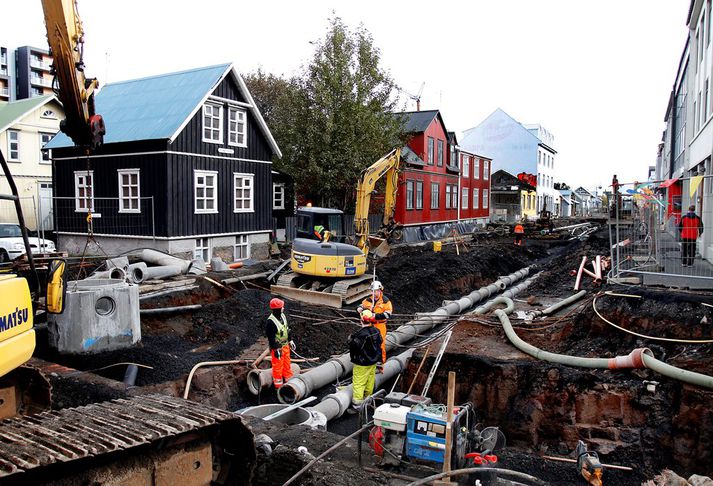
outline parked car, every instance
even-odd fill
[[[6,223],[0,223],[0,263],[13,260],[26,253],[20,226],[16,224]],[[56,252],[55,244],[50,240],[33,237],[29,237],[30,248],[33,254],[37,253]]]

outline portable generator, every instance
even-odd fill
[[[385,397],[385,403],[376,408],[374,414],[374,426],[369,433],[369,442],[372,449],[384,465],[397,465],[403,461],[425,464],[438,467],[443,464],[446,450],[446,438],[447,406],[432,404],[430,399],[421,396],[392,393]],[[474,435],[471,429],[474,419],[473,407],[469,403],[453,408],[451,463],[454,467],[463,467],[466,462],[466,454],[471,448]]]

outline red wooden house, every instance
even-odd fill
[[[439,237],[455,223],[464,223],[487,222],[489,203],[489,187],[490,159],[459,150],[454,133],[447,130],[439,110],[399,113],[404,119],[404,130],[410,137],[407,145],[402,151],[402,168],[399,178],[399,188],[394,219],[405,226],[405,234],[413,233],[420,227],[428,226],[432,229],[427,236]],[[460,173],[463,156],[468,162],[468,175]],[[476,208],[472,200],[474,193],[478,203]],[[468,231],[473,228],[463,227],[460,231]],[[476,176],[471,168],[477,165]]]

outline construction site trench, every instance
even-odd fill
[[[499,453],[499,467],[526,472],[550,484],[573,484],[580,478],[573,464],[545,460],[541,455],[572,457],[578,439],[584,440],[603,462],[633,467],[632,471],[605,470],[605,484],[640,484],[669,467],[685,478],[692,474],[713,475],[713,391],[667,378],[648,370],[593,370],[550,363],[530,357],[511,345],[493,313],[462,315],[428,392],[435,403],[446,403],[448,371],[457,371],[455,403],[473,403],[478,423],[499,427],[506,437],[508,446]],[[527,288],[515,297],[515,312],[510,317],[518,336],[532,345],[551,352],[582,357],[614,357],[647,346],[658,359],[680,368],[713,375],[712,344],[676,343],[646,339],[621,331],[603,321],[595,312],[591,301],[597,293],[596,310],[609,321],[642,334],[686,340],[713,339],[712,294],[596,284],[591,278],[581,281],[587,293],[580,301],[550,316],[524,320],[526,313],[542,309],[574,293],[574,271],[584,256],[608,255],[608,235],[601,230],[585,241],[550,238],[527,239],[524,247],[515,247],[507,237],[475,239],[465,247],[445,244],[441,252],[434,252],[431,244],[398,246],[385,258],[377,262],[376,271],[394,305],[393,327],[406,323],[418,313],[428,312],[526,266],[536,266],[530,274],[540,273]],[[189,371],[199,362],[245,360],[238,364],[200,368],[192,378],[189,399],[228,410],[278,401],[272,388],[255,397],[248,391],[245,379],[250,363],[265,349],[264,324],[270,299],[269,284],[264,276],[231,283],[226,289],[197,276],[192,288],[141,301],[141,309],[201,305],[195,310],[141,315],[142,342],[134,348],[94,355],[66,356],[40,346],[34,365],[44,369],[52,384],[53,407],[58,409],[152,393],[183,396]],[[334,309],[287,301],[290,330],[303,371],[347,350],[347,337],[359,326],[354,306]],[[327,433],[300,426],[284,426],[246,419],[254,434],[266,433],[283,445],[271,457],[259,459],[252,472],[254,484],[281,484],[308,462],[295,449],[303,444],[314,456],[357,428],[356,418],[346,415],[329,423]],[[329,467],[317,466],[302,477],[303,484],[406,484],[387,474],[356,471],[352,445],[336,454]],[[418,347],[394,389],[403,392],[413,383],[414,393],[420,393],[440,342],[433,343],[420,373],[416,374],[426,348]],[[215,281],[267,273],[278,265],[276,260],[226,273],[208,274]],[[117,363],[141,364],[134,387],[122,383],[126,367]],[[334,391],[336,383],[314,393],[320,397]],[[604,290],[642,298],[601,295]],[[280,473],[273,473],[279,460]]]

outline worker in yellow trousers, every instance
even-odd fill
[[[352,405],[357,408],[363,403],[364,399],[373,393],[377,363],[381,360],[381,348],[382,340],[381,333],[373,326],[375,319],[373,313],[365,309],[361,314],[361,329],[349,337],[350,360],[353,364],[353,381],[352,386],[353,390]]]
[[[290,351],[295,349],[295,345],[293,341],[289,339],[289,330],[286,317],[284,313],[284,301],[274,297],[270,302],[271,313],[267,320],[266,327],[266,334],[268,338],[271,356],[273,383],[277,390],[292,377]]]
[[[387,329],[387,322],[393,312],[393,303],[383,293],[384,288],[380,281],[374,280],[371,285],[372,296],[365,299],[357,309],[360,314],[365,310],[369,310],[373,313],[374,325],[381,333],[382,341],[381,347],[382,351],[381,363],[386,363],[386,349],[385,349]]]

